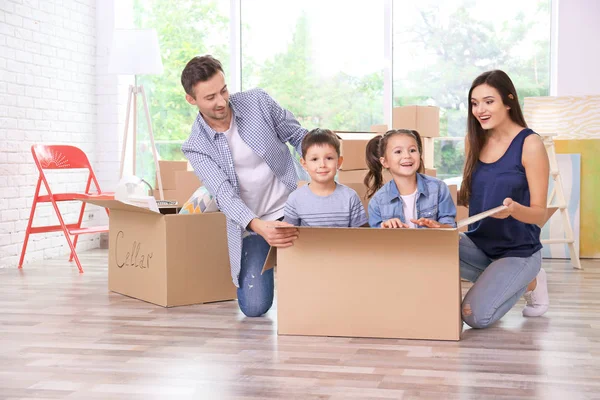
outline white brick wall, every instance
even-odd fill
[[[0,6],[0,115],[0,267],[16,268],[30,211],[37,175],[29,147],[35,143],[76,145],[86,153],[95,169],[98,164],[97,143],[97,106],[100,98],[97,92],[96,65],[98,61],[96,51],[96,0],[1,0]],[[67,257],[69,251],[63,233],[31,234],[25,262],[63,255]],[[83,189],[84,174],[78,173],[67,175],[52,174],[51,182],[58,191]],[[33,225],[44,223],[57,224],[57,220],[49,203],[38,206]],[[77,249],[82,250],[98,246],[100,235],[82,235]],[[60,204],[67,221],[75,222],[78,216],[79,204]],[[103,211],[93,208],[86,212],[84,219],[90,226],[103,219]]]

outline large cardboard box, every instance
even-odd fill
[[[373,133],[345,132],[336,132],[337,135],[341,142],[341,154],[344,158],[341,170],[363,170],[367,169],[366,160],[366,146],[369,140],[378,135]]]
[[[108,284],[109,290],[165,307],[177,306],[236,299],[236,289],[231,279],[227,242],[225,216],[221,213],[164,215],[114,200],[95,200],[88,202],[110,209],[109,228]]]
[[[173,161],[159,160],[159,167],[163,190],[176,189],[176,171],[186,171],[188,168],[188,161]],[[158,189],[158,179],[156,179],[155,188]]]
[[[271,250],[265,266],[265,270],[277,265],[277,328],[280,335],[303,335],[447,340],[459,340],[462,327],[460,310],[461,298],[458,251],[459,237],[457,229],[388,229],[366,228],[324,228],[300,227],[299,237],[290,248]],[[434,243],[436,251],[431,251]]]
[[[417,130],[422,137],[440,137],[439,126],[439,108],[434,106],[422,106],[412,105],[410,106],[394,107],[392,114],[392,129],[408,129]]]

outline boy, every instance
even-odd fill
[[[311,180],[309,184],[298,189],[290,194],[286,203],[284,214],[284,221],[296,226],[357,227],[367,226],[367,217],[363,206],[357,193],[352,189],[344,185],[336,183],[334,179],[339,168],[342,164],[343,158],[340,154],[340,140],[330,130],[317,128],[307,133],[303,139],[301,145],[302,158],[300,163],[310,176]]]

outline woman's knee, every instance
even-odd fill
[[[491,317],[487,316],[485,312],[478,311],[472,308],[468,302],[464,302],[461,309],[462,320],[468,325],[473,328],[479,329],[483,329],[489,327],[493,322]]]

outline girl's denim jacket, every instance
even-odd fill
[[[417,173],[417,196],[416,200],[417,218],[425,218],[437,221],[442,224],[446,224],[456,228],[456,208],[447,185],[442,181],[436,178]],[[403,202],[396,185],[392,179],[378,190],[371,199],[368,206],[368,218],[370,226],[379,228],[382,222],[392,218],[399,218],[404,224],[406,222],[403,210]]]

